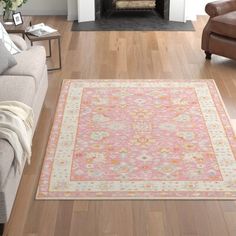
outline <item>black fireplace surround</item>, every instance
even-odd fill
[[[108,11],[112,10],[112,1],[114,0],[95,0],[95,13],[96,19],[100,19],[104,16],[106,16]],[[156,10],[164,19],[169,20],[169,10],[170,0],[156,0]]]

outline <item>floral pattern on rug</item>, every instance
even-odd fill
[[[236,197],[236,168],[235,153],[236,147],[235,136],[226,113],[217,89],[213,81],[166,81],[160,80],[152,81],[94,81],[68,80],[63,83],[55,118],[48,145],[37,194],[37,199],[173,199],[218,199],[232,199]]]

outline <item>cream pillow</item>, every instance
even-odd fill
[[[6,31],[2,24],[0,22],[0,38],[7,49],[11,54],[15,54],[20,52],[22,51],[18,48],[17,47],[13,42]]]
[[[7,50],[5,46],[2,42],[2,40],[0,40],[0,75],[5,71],[10,68],[17,64],[17,63],[13,55],[12,56],[8,50]]]

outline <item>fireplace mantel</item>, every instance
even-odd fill
[[[71,18],[75,19],[77,17],[79,22],[94,21],[95,19],[95,0],[68,0],[68,9],[71,9],[71,12],[73,12],[71,17],[68,16],[69,20]],[[186,20],[185,11],[186,10],[185,3],[185,2],[189,0],[170,0],[170,8],[169,19],[173,21],[178,21],[183,22]],[[75,11],[75,8],[76,2],[78,7],[78,11],[79,12]]]
[[[205,13],[204,9],[206,4],[214,0],[200,0],[196,1],[190,0],[170,0],[170,10],[169,19],[173,21],[177,21],[184,22],[187,20],[196,20],[196,16],[199,15],[204,15]],[[79,18],[78,15],[79,11],[78,10],[78,4],[82,2],[86,3],[90,1],[91,0],[67,0],[68,10],[68,20],[76,20]]]

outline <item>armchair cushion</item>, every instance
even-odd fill
[[[214,33],[228,37],[236,39],[236,11],[235,11],[222,15],[217,16],[211,19],[211,31]]]

